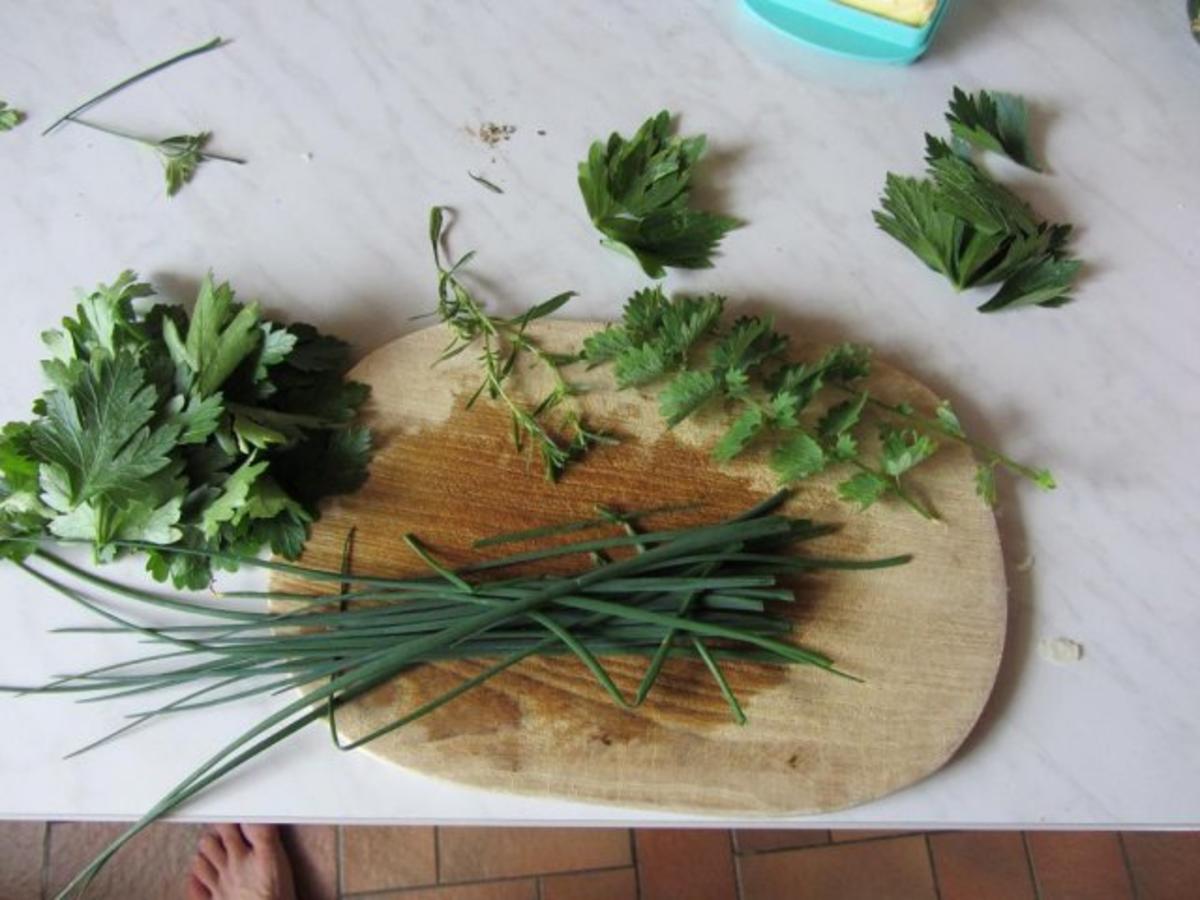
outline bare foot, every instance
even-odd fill
[[[251,825],[219,824],[200,838],[197,854],[188,878],[187,900],[296,900],[291,866],[282,844],[278,827],[271,825]]]

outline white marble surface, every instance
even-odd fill
[[[0,96],[30,113],[29,123],[0,138],[1,349],[0,417],[21,417],[39,386],[37,333],[64,314],[73,292],[132,266],[178,296],[210,267],[274,309],[348,336],[364,352],[412,327],[407,317],[432,303],[425,212],[436,201],[462,210],[457,247],[475,246],[502,308],[576,288],[575,316],[611,316],[641,279],[629,262],[597,248],[574,184],[574,165],[598,130],[628,129],[663,105],[683,112],[683,128],[708,132],[714,149],[705,180],[707,198],[752,223],[729,237],[716,270],[670,277],[671,288],[704,287],[776,309],[818,335],[866,339],[952,397],[979,434],[1055,470],[1063,486],[1052,496],[1006,486],[1001,519],[1012,584],[1012,631],[998,690],[979,730],[945,770],[900,794],[811,824],[1200,826],[1200,639],[1197,338],[1200,333],[1200,51],[1185,29],[1181,1],[958,0],[929,58],[911,69],[864,67],[794,47],[727,2],[325,2],[5,2]],[[872,225],[870,215],[886,170],[917,171],[924,129],[936,129],[953,83],[1025,92],[1039,109],[1037,136],[1055,174],[1048,178],[1008,171],[1046,213],[1081,224],[1077,249],[1090,265],[1074,307],[983,317]],[[0,700],[0,816],[128,816],[141,812],[198,757],[267,709],[267,704],[160,725],[74,762],[56,757],[114,724],[116,710],[29,698]],[[674,817],[466,790],[334,751],[315,729],[233,777],[186,810],[187,816],[358,821],[670,821]],[[236,39],[227,49],[177,67],[96,109],[95,119],[153,133],[213,129],[214,149],[248,157],[245,168],[209,164],[173,202],[163,199],[155,161],[138,149],[76,128],[38,137],[53,115],[139,67],[217,34]],[[79,616],[7,566],[0,570],[0,680],[77,668],[114,653],[87,639],[44,633]],[[1079,664],[1058,667],[1035,652],[1042,638],[1078,639],[1087,650]],[[518,126],[510,141],[490,150],[467,133],[485,119]],[[506,189],[497,197],[467,179],[470,168]]]

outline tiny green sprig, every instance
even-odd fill
[[[210,152],[203,149],[212,135],[206,131],[191,135],[179,135],[159,140],[143,137],[81,119],[73,118],[72,123],[147,146],[155,152],[162,164],[167,196],[173,198],[183,186],[191,181],[199,165],[205,161],[214,160],[239,165],[246,164],[243,159]]]
[[[471,408],[483,392],[506,408],[510,416],[514,443],[520,451],[528,444],[540,460],[547,479],[554,481],[561,477],[570,463],[598,444],[617,443],[613,437],[588,428],[572,399],[578,391],[564,376],[562,368],[577,361],[578,356],[549,353],[527,334],[529,324],[558,310],[574,296],[574,292],[563,292],[511,318],[490,315],[456,275],[475,254],[472,250],[447,266],[443,265],[441,247],[446,229],[445,208],[436,205],[430,212],[429,235],[438,278],[438,315],[454,336],[437,361],[444,361],[478,345],[484,378],[466,405]],[[552,387],[536,405],[529,407],[517,399],[506,386],[521,358],[530,358],[552,375]],[[559,421],[552,426],[549,420],[556,413]]]
[[[925,518],[938,519],[935,509],[909,489],[907,475],[935,454],[942,442],[957,442],[972,448],[978,460],[976,491],[989,506],[996,503],[995,470],[1005,468],[1049,491],[1056,485],[1049,471],[1028,467],[968,436],[947,401],[926,416],[903,404],[892,404],[872,396],[862,383],[871,370],[871,351],[864,346],[846,343],[835,346],[813,361],[794,361],[789,357],[787,336],[775,330],[770,317],[740,317],[727,326],[721,322],[726,298],[718,296],[668,298],[658,286],[635,293],[625,305],[622,322],[595,333],[584,341],[583,357],[591,366],[611,364],[619,389],[661,383],[658,399],[660,413],[671,428],[713,403],[723,403],[730,421],[710,452],[717,462],[729,462],[756,444],[767,446],[769,463],[782,484],[793,484],[840,465],[853,471],[836,486],[839,497],[863,510],[891,497]],[[872,454],[864,450],[869,421],[875,421],[878,449]]]
[[[22,111],[10,106],[4,101],[0,100],[0,131],[9,131],[15,128],[26,118]]]

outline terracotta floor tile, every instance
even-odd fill
[[[830,836],[832,842],[837,843],[899,836],[912,833],[905,830],[880,830],[858,829],[831,829]]]
[[[791,829],[741,829],[734,832],[737,851],[741,853],[789,849],[828,844],[830,839],[828,830],[795,828]]]
[[[441,882],[448,883],[578,870],[628,866],[632,864],[628,830],[607,828],[468,827],[445,827],[437,830]]]
[[[1135,882],[1139,900],[1194,900],[1200,890],[1200,832],[1126,832],[1122,836]]]
[[[434,827],[345,826],[342,830],[342,890],[349,893],[426,885],[437,882]]]
[[[494,881],[463,885],[445,886],[395,892],[373,893],[362,900],[537,900],[537,883],[535,879],[522,879],[518,880]]]
[[[1026,840],[1041,900],[1132,900],[1133,894],[1118,835],[1112,832],[1054,832],[1039,831],[1026,833]]]
[[[282,837],[292,863],[299,900],[338,900],[337,874],[337,828],[330,825],[290,825],[282,827]]]
[[[93,900],[129,900],[133,898],[152,898],[170,900],[183,897],[187,878],[203,826],[160,823],[152,825],[132,840],[114,856],[92,883],[87,896]],[[122,823],[51,823],[50,828],[48,878],[49,897],[55,895],[108,844],[128,827]]]
[[[718,829],[636,829],[635,834],[637,860],[642,900],[736,900],[736,885],[730,832]]]
[[[935,900],[936,892],[923,835],[914,835],[890,840],[837,844],[806,849],[747,855],[739,858],[743,900],[906,900]]]
[[[40,900],[44,841],[46,825],[40,822],[5,822],[0,822],[0,898],[7,900]]]
[[[625,868],[598,872],[586,872],[547,876],[541,879],[541,900],[638,900],[638,886],[635,868]]]
[[[941,900],[1034,900],[1035,894],[1021,832],[953,832],[929,836]]]

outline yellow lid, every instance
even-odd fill
[[[902,23],[917,26],[923,26],[928,22],[936,7],[938,0],[838,0],[843,4],[858,8]]]

